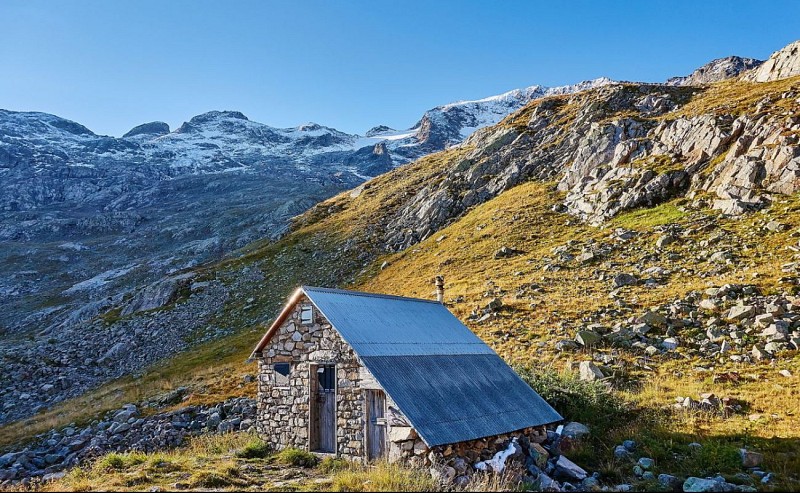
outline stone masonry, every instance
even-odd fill
[[[296,304],[293,312],[286,320],[263,351],[259,363],[257,430],[274,449],[293,447],[309,450],[310,433],[310,389],[312,365],[336,364],[336,454],[346,458],[359,459],[364,455],[364,398],[361,392],[359,370],[360,366],[354,351],[344,342],[336,331],[314,306],[313,313],[313,323],[306,325],[300,324],[301,307],[313,304],[304,295]],[[290,362],[290,372],[287,386],[275,386],[274,363]]]

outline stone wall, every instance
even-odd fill
[[[513,438],[517,437],[527,448],[529,444],[539,444],[547,441],[547,432],[544,426],[523,429],[515,432],[453,444],[428,448],[413,430],[406,436],[390,432],[390,460],[403,460],[414,465],[425,466],[436,465],[454,467],[461,474],[469,474],[464,471],[473,471],[476,463],[490,459],[498,452],[506,449]]]
[[[314,321],[309,325],[301,325],[300,320],[301,306],[313,305],[307,297],[302,296],[291,313],[264,349],[259,359],[258,400],[258,416],[256,425],[259,433],[275,449],[294,447],[308,450],[310,437],[310,387],[312,366],[319,364],[336,364],[336,413],[337,417],[336,454],[346,458],[361,458],[364,454],[364,400],[359,383],[359,363],[355,354],[317,309],[313,309]],[[290,362],[288,386],[282,387],[276,386],[273,363]]]

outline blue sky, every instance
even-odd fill
[[[49,112],[78,121],[99,134],[120,135],[139,123],[164,120],[173,128],[194,115],[213,109],[238,109],[254,120],[283,128],[310,121],[361,134],[374,125],[385,124],[397,128],[408,128],[430,107],[461,99],[475,99],[534,84],[561,85],[602,76],[625,80],[659,81],[675,75],[683,75],[712,59],[735,54],[763,59],[800,36],[800,2],[676,1],[519,1],[265,1],[0,0],[0,108]]]

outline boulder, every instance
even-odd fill
[[[714,480],[695,477],[689,477],[683,484],[683,492],[722,492],[726,491],[725,483],[722,483]]]
[[[588,475],[584,469],[571,461],[562,454],[555,463],[555,477],[566,481],[583,481]]]
[[[743,448],[740,451],[740,456],[742,460],[742,466],[746,468],[750,468],[759,466],[763,461],[763,454],[747,450]]]
[[[604,378],[604,375],[600,369],[593,363],[589,361],[584,361],[579,363],[579,369],[580,379],[586,381],[593,381],[598,380]]]
[[[613,277],[612,284],[614,288],[619,288],[625,286],[633,285],[637,284],[638,280],[635,276],[626,273],[622,273]]]
[[[595,344],[599,341],[601,337],[596,333],[592,331],[588,330],[582,330],[577,333],[575,339],[578,343],[585,347],[593,346]]]
[[[731,320],[743,320],[751,317],[755,315],[755,307],[750,305],[739,305],[731,308],[728,313],[727,318]]]

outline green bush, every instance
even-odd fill
[[[307,451],[295,448],[286,448],[277,454],[277,459],[281,462],[285,464],[300,467],[312,467],[316,465],[319,459],[313,454]]]
[[[260,439],[256,438],[249,442],[240,450],[236,452],[236,457],[247,459],[262,459],[268,457],[270,454],[270,448],[267,443]]]
[[[601,383],[582,381],[576,374],[567,372],[557,372],[550,368],[537,368],[530,366],[520,366],[515,368],[517,372],[537,393],[563,416],[566,421],[576,421],[587,425],[596,436],[601,435],[612,428],[628,421],[631,413],[622,398]]]
[[[318,467],[319,470],[324,473],[329,473],[341,470],[349,466],[349,461],[340,458],[328,457],[323,458]]]

